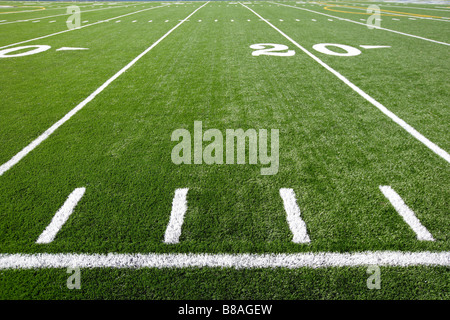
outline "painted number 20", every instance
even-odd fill
[[[266,43],[261,43],[259,44],[254,44],[250,46],[250,48],[256,50],[252,52],[253,57],[254,56],[266,55],[273,56],[291,56],[295,55],[295,51],[293,50],[289,50],[288,46],[280,44]]]

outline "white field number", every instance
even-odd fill
[[[314,49],[319,52],[324,54],[336,56],[356,56],[362,53],[361,52],[360,50],[351,46],[341,44],[325,43],[320,43],[322,44],[317,44],[313,46],[313,50]],[[336,47],[341,49],[345,51],[346,52],[337,52],[330,49],[329,47]]]
[[[31,45],[27,46],[23,46],[12,48],[1,50],[0,51],[0,58],[4,58],[19,57],[31,55],[46,51],[47,50],[51,48],[51,46],[47,45]],[[25,50],[26,49],[33,49],[28,51],[27,51],[14,54],[13,52]]]
[[[249,47],[254,50],[256,50],[252,52],[252,56],[268,55],[271,56],[291,56],[295,55],[295,51],[293,50],[289,50],[289,47],[285,45],[280,44],[266,43],[262,43],[258,44],[254,44]]]

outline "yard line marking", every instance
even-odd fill
[[[408,207],[400,196],[389,186],[379,186],[381,191],[394,207],[395,209],[416,234],[418,240],[425,241],[435,241],[435,240],[429,231],[422,225],[420,221],[415,215],[413,211]]]
[[[295,194],[293,189],[285,188],[281,188],[279,192],[284,204],[284,208],[286,212],[288,224],[293,236],[292,242],[297,243],[309,243],[310,239],[307,233],[306,223],[302,219],[300,210],[296,202]]]
[[[115,80],[132,66],[145,55],[188,19],[189,18],[209,2],[209,1],[196,9],[183,20],[176,25],[144,51],[135,58],[98,88],[74,108],[37,138],[28,145],[7,162],[0,166],[0,177],[2,175],[21,160],[41,143],[45,140],[62,125],[92,100]]]
[[[77,30],[91,26],[117,19],[123,17],[146,11],[154,9],[163,7],[167,7],[166,3],[165,5],[158,6],[145,9],[133,12],[104,20],[98,21],[97,22],[85,25],[72,29],[68,29],[58,32],[43,36],[15,43],[0,47],[0,49],[1,49],[33,41],[42,39],[72,31]]]
[[[61,14],[49,16],[44,17],[34,18],[24,20],[20,20],[12,21],[5,23],[1,23],[0,25],[15,23],[19,22],[30,21],[39,19],[43,19],[55,17],[69,15],[73,14],[71,13],[63,13],[65,14]],[[109,8],[105,8],[103,9],[96,9],[81,11],[79,12],[82,13],[96,11],[108,9],[111,9]],[[116,8],[120,8],[118,7],[113,7]],[[123,7],[125,6],[120,6]],[[1,20],[0,22],[2,22]]]
[[[55,50],[58,51],[68,51],[83,50],[89,50],[89,48],[85,48],[71,47],[62,47],[58,49]]]
[[[360,45],[361,48],[368,49],[386,48],[390,48],[392,46],[378,45],[379,46],[375,45]]]
[[[124,269],[153,268],[232,268],[237,269],[252,268],[284,268],[293,269],[306,267],[311,269],[334,267],[367,267],[367,265],[410,267],[411,266],[450,266],[450,251],[434,252],[427,251],[421,252],[381,251],[366,251],[362,252],[344,253],[328,252],[281,254],[188,254],[181,253],[175,254],[159,254],[155,253],[141,254],[121,254],[117,253],[99,254],[85,254],[67,253],[51,254],[47,253],[27,254],[0,254],[0,269],[39,269],[76,267],[83,268],[120,268]]]
[[[415,138],[421,142],[431,150],[449,163],[450,163],[450,155],[444,150],[429,140],[415,129],[384,106],[351,82],[337,71],[329,66],[316,56],[299,44],[253,10],[245,5],[241,4],[261,19],[292,43],[317,62],[326,69],[332,73],[343,82],[361,96],[377,108],[384,114],[400,126]]]
[[[68,219],[73,212],[74,209],[83,196],[85,192],[86,188],[77,188],[70,194],[68,198],[63,205],[57,212],[54,216],[51,222],[38,238],[36,243],[41,244],[45,244],[49,243],[53,241],[56,235]]]
[[[181,189],[176,189],[172,204],[172,209],[169,223],[166,229],[165,235],[164,242],[168,244],[175,244],[179,243],[179,238],[181,234],[181,230],[183,223],[185,214],[187,210],[187,201],[186,197],[189,189],[187,188],[183,188]]]
[[[431,42],[448,46],[450,46],[450,43],[443,42],[430,39],[398,31],[381,27],[376,26],[372,26],[376,29],[382,30],[395,33],[402,35],[411,37]],[[280,3],[280,5],[297,9],[311,12],[340,20],[349,22],[361,25],[367,27],[366,23],[364,23],[348,19],[319,12],[312,10],[307,9],[289,5],[283,4]]]

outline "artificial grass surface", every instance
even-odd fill
[[[0,253],[74,252],[99,253],[193,252],[197,253],[363,251],[372,250],[449,251],[449,165],[244,7],[223,2],[211,2],[180,26],[43,143],[0,178]],[[389,279],[386,291],[375,293],[366,288],[364,268],[241,270],[194,269],[178,270],[82,270],[88,280],[81,291],[66,293],[64,270],[2,271],[1,298],[123,298],[320,299],[327,298],[448,299],[448,268],[415,267],[411,268],[386,268]],[[46,44],[53,48],[42,53],[19,58],[0,59],[2,98],[0,122],[1,164],[9,159],[204,2],[195,2],[153,9],[111,21],[23,44]],[[326,17],[265,2],[256,2],[250,7],[444,149],[448,151],[448,55],[446,46],[341,21],[328,21]],[[261,165],[173,165],[170,156],[175,143],[169,138],[174,130],[183,128],[193,132],[194,121],[202,121],[205,129],[280,129],[280,168],[275,176],[260,176]],[[0,26],[1,46],[64,30],[66,16],[52,24],[24,22]],[[279,192],[279,188],[293,188],[311,239],[311,244],[293,244]],[[86,187],[86,194],[51,244],[39,245],[34,243],[71,192],[77,187]],[[433,242],[420,241],[378,189],[380,185],[391,185],[437,240]],[[179,244],[169,245],[162,242],[169,219],[175,188],[189,188],[187,211]],[[448,42],[445,22],[401,19],[401,31]],[[311,49],[316,43],[337,43],[349,45],[388,45],[392,48],[366,50],[354,57],[328,56]],[[160,5],[153,2],[81,14],[83,19],[93,22]],[[282,43],[297,52],[293,57],[253,56],[249,46],[258,43]],[[56,52],[62,46],[85,47],[88,51]],[[318,5],[305,4],[309,8],[338,16],[337,12],[325,12]],[[123,289],[114,288],[118,278],[123,278]],[[300,285],[319,286],[313,293]],[[48,16],[45,10],[26,17]],[[394,24],[383,20],[382,27],[394,28]],[[45,278],[59,288],[47,287]],[[418,279],[431,279],[428,287]],[[182,289],[187,287],[196,288],[188,294]],[[259,281],[260,276],[273,285]]]

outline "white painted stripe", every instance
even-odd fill
[[[69,51],[84,50],[89,50],[89,48],[85,48],[69,47],[62,47],[58,49],[55,50],[58,51]]]
[[[415,129],[384,106],[362,90],[351,82],[345,77],[329,66],[316,56],[303,47],[276,27],[253,10],[247,6],[243,5],[244,6],[282,35],[288,40],[325,68],[332,73],[343,82],[387,116],[404,129],[415,138],[421,142],[431,150],[449,163],[450,163],[450,155],[444,150],[429,140]]]
[[[0,166],[0,176],[2,175],[21,160],[54,132],[87,104],[91,101],[115,80],[132,66],[176,29],[190,17],[209,2],[209,1],[196,9],[183,20],[176,25],[144,51],[109,79],[74,108],[37,138],[8,161]]]
[[[82,268],[198,268],[210,267],[243,269],[248,268],[286,268],[293,269],[305,267],[310,268],[345,267],[365,267],[369,265],[409,267],[414,266],[450,266],[450,252],[446,251],[440,252],[433,252],[367,251],[366,252],[344,253],[325,252],[282,254],[158,254],[154,253],[144,254],[120,254],[116,253],[102,254],[0,254],[0,269],[24,269],[77,267]]]
[[[392,46],[376,45],[360,45],[361,48],[368,49],[386,48],[390,48]]]
[[[302,219],[300,210],[296,202],[295,194],[293,189],[283,188],[279,192],[284,204],[284,208],[286,212],[287,216],[287,221],[290,229],[293,235],[292,242],[297,243],[309,243],[310,239],[307,233],[306,223]]]
[[[45,244],[49,243],[53,241],[56,235],[68,219],[72,213],[74,209],[83,196],[85,192],[85,188],[77,188],[70,194],[68,198],[63,205],[57,212],[54,216],[51,222],[39,237],[35,243],[41,244]]]
[[[415,215],[413,211],[408,207],[400,196],[389,186],[379,186],[380,190],[389,201],[404,220],[411,228],[416,234],[418,240],[429,241],[434,241],[434,239],[430,232],[422,225],[420,221]]]
[[[15,43],[0,47],[0,49],[1,49],[33,41],[42,39],[72,31],[77,30],[91,26],[106,22],[117,19],[123,17],[131,15],[150,10],[163,7],[167,7],[167,5],[160,5],[162,6],[158,6],[145,9],[133,12],[104,20],[98,21],[97,22],[81,26],[77,28],[72,29],[68,29],[58,32],[39,37]]]
[[[390,29],[380,27],[376,26],[372,26],[376,29],[387,31],[402,35],[419,39],[439,44],[450,46],[450,43],[443,42],[430,39],[418,36],[411,34],[405,33],[398,31]],[[325,16],[353,23],[365,26],[367,29],[367,27],[366,23],[364,23],[344,18],[323,13],[308,9],[298,7],[284,4],[278,4],[280,5],[306,11],[311,12]]]
[[[179,238],[181,234],[181,229],[184,221],[184,217],[187,210],[187,198],[188,188],[184,188],[182,189],[176,189],[172,204],[172,209],[169,223],[166,229],[165,235],[164,242],[168,244],[174,244],[179,243]]]

